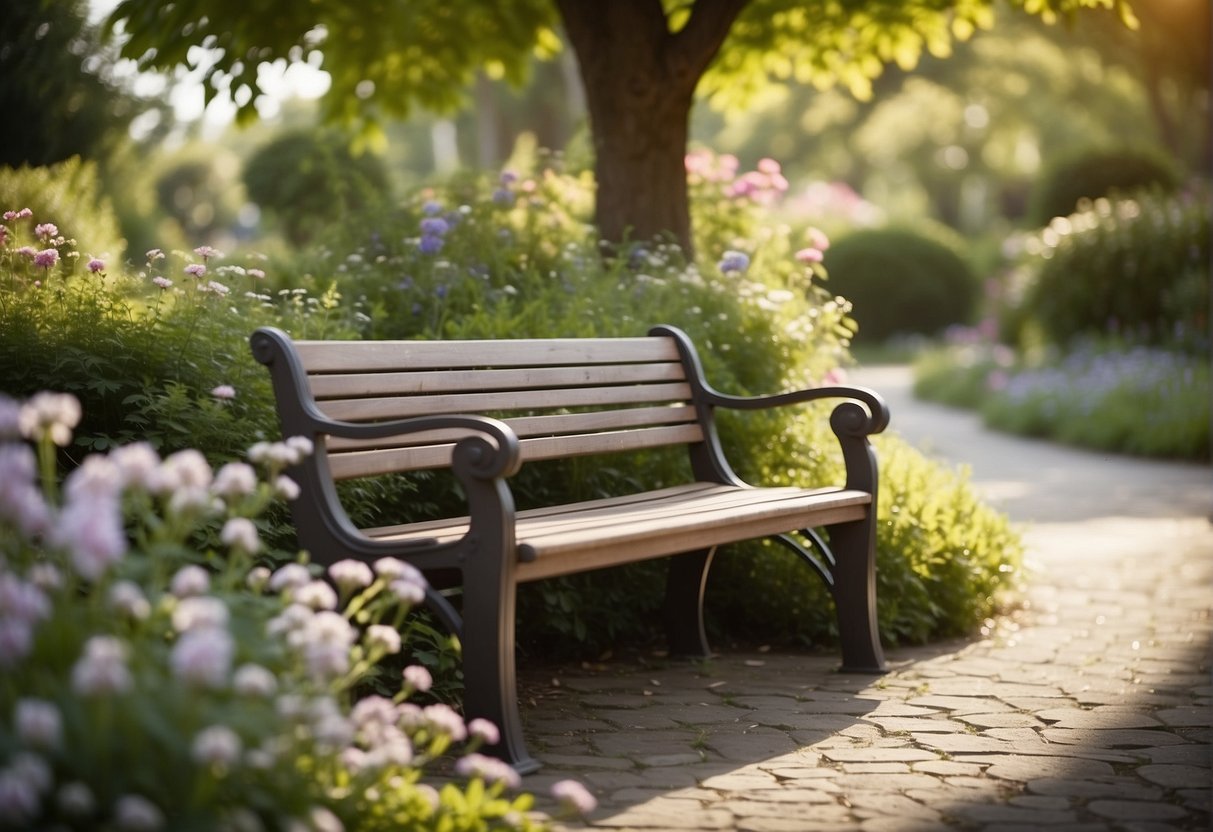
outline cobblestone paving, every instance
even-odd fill
[[[528,737],[544,768],[524,785],[539,795],[555,780],[574,777],[588,786],[601,803],[584,825],[606,829],[801,832],[844,830],[907,832],[948,828],[1004,832],[1039,830],[1210,830],[1210,791],[1213,784],[1213,527],[1192,506],[1209,508],[1206,471],[1056,451],[1032,444],[1083,484],[1074,520],[1056,520],[1065,490],[1008,508],[1018,520],[1039,520],[1026,530],[1031,578],[1024,609],[969,641],[890,651],[892,672],[878,677],[838,674],[836,656],[729,652],[700,663],[671,663],[654,656],[573,668],[527,667],[522,671]],[[1012,463],[1030,450],[958,422],[948,437],[975,432],[968,450],[978,486],[1006,486]],[[894,412],[922,413],[907,401],[896,401]],[[1081,478],[1105,464],[1112,467],[1087,481]],[[1004,493],[1020,500],[1025,489],[1009,487]],[[964,417],[931,413],[933,422]],[[1150,484],[1139,497],[1133,483]]]

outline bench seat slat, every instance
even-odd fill
[[[464,369],[445,371],[432,370],[419,372],[374,372],[310,375],[309,384],[313,396],[318,400],[341,398],[482,391],[521,390],[680,381],[686,379],[682,365],[674,362],[656,363],[591,365],[566,367],[530,367],[518,369]]]
[[[698,424],[689,424],[565,436],[520,439],[521,458],[524,462],[558,458],[650,449],[675,444],[684,444],[701,441],[703,434]],[[454,445],[447,444],[365,451],[350,451],[332,455],[328,461],[333,477],[338,480],[370,476],[393,472],[428,469],[449,466]]]
[[[805,528],[863,519],[872,500],[868,492],[841,489],[745,488],[697,482],[694,486],[517,513],[517,544],[535,552],[535,560],[517,564],[517,580],[530,581],[785,532],[790,526]],[[366,530],[368,535],[389,539],[436,538],[441,541],[453,541],[467,532],[467,518]]]
[[[520,438],[563,435],[627,428],[634,428],[688,423],[696,420],[695,408],[685,405],[677,406],[645,407],[578,413],[516,418],[506,420]],[[328,437],[325,444],[330,454],[354,450],[387,449],[452,443],[475,432],[463,429],[424,431],[387,438],[363,440],[338,437]]]
[[[680,357],[672,339],[656,337],[601,339],[540,339],[461,341],[379,341],[372,342],[294,341],[295,349],[308,373],[415,370],[421,368],[509,367],[678,361]]]
[[[690,397],[690,389],[687,383],[662,383],[656,384],[578,388],[533,391],[524,396],[511,392],[448,394],[402,398],[382,398],[333,400],[317,403],[321,410],[332,419],[361,422],[404,418],[421,415],[504,412],[521,410],[534,411],[574,407],[687,401]]]

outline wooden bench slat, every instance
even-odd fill
[[[312,394],[317,400],[360,397],[445,393],[477,391],[531,390],[535,389],[680,381],[686,378],[681,363],[658,363],[589,365],[566,367],[547,367],[501,370],[497,369],[375,373],[318,374],[309,376],[309,384]]]
[[[646,407],[517,418],[505,420],[520,438],[574,434],[616,429],[671,425],[695,422],[696,416],[694,408],[688,405]],[[424,431],[385,438],[365,440],[329,437],[325,444],[330,456],[347,451],[403,448],[437,444],[450,444],[476,432],[464,429]]]
[[[400,398],[344,399],[318,402],[320,409],[332,419],[363,422],[395,419],[423,415],[508,412],[522,410],[532,412],[559,408],[664,402],[681,402],[689,400],[691,393],[688,383],[659,383],[613,387],[594,387],[531,391],[525,397],[509,392],[446,394]]]
[[[650,449],[675,444],[685,444],[702,440],[703,434],[698,424],[690,424],[554,437],[542,437],[520,440],[521,457],[523,462],[586,455]],[[419,470],[450,466],[454,444],[392,449],[344,452],[330,456],[329,463],[333,477],[338,480],[378,475],[391,472]]]
[[[427,368],[509,367],[675,361],[679,360],[678,350],[670,338],[641,337],[602,339],[539,339],[464,341],[379,341],[371,342],[295,341],[294,345],[308,373],[413,370]]]
[[[702,488],[679,488],[518,513],[517,542],[535,549],[537,559],[517,566],[518,580],[529,581],[784,532],[791,524],[807,528],[864,518],[872,498],[867,492],[839,489],[760,488],[750,489],[699,483]],[[366,530],[369,535],[384,539],[436,538],[443,542],[457,539],[467,532],[467,517],[405,526]]]

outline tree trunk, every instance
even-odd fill
[[[685,163],[689,119],[695,88],[746,0],[697,0],[691,17],[680,31],[671,33],[661,0],[556,0],[568,36],[578,59],[592,131],[597,187],[596,222],[602,238],[615,243],[672,236],[689,256],[693,255]]]

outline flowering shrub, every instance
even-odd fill
[[[1076,445],[1131,454],[1199,460],[1209,459],[1211,382],[1207,359],[1156,347],[1085,340],[1066,353],[1052,351],[1035,360],[1022,360],[1007,346],[978,341],[928,351],[919,357],[915,367],[915,393],[923,398],[980,410],[987,426],[1010,432],[1044,437]]]
[[[306,439],[255,445],[248,459],[213,470],[197,451],[183,450],[163,458],[144,442],[89,456],[59,485],[55,477],[53,448],[67,444],[82,413],[71,395],[39,393],[23,404],[0,398],[0,737],[0,828],[305,830],[378,829],[535,829],[543,824],[527,815],[531,796],[505,796],[520,780],[511,768],[475,750],[498,739],[495,726],[476,719],[467,724],[445,704],[416,705],[409,697],[429,689],[431,675],[418,665],[405,668],[397,695],[354,698],[351,691],[388,655],[399,652],[405,612],[424,597],[424,580],[414,568],[394,559],[333,564],[324,579],[302,562],[272,570],[256,562],[262,546],[255,520],[268,503],[297,489],[280,471],[311,449]],[[455,747],[463,750],[454,770],[462,780],[437,788],[422,781],[424,767]],[[579,812],[592,810],[592,798],[575,784],[564,783],[554,796]],[[207,524],[218,528],[217,546],[198,549],[197,534]]]

